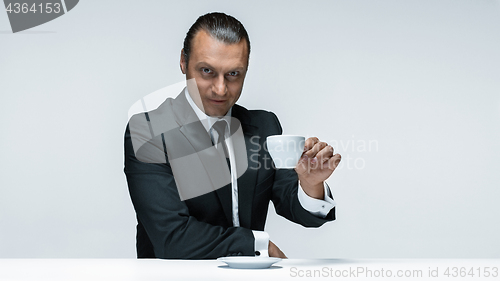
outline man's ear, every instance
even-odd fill
[[[183,48],[181,51],[180,63],[180,67],[183,74],[186,74],[186,62]]]

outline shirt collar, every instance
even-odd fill
[[[191,97],[188,91],[187,86],[185,89],[185,94],[188,101],[188,102],[196,114],[199,119],[208,133],[210,129],[211,129],[213,124],[218,121],[222,119],[226,121],[230,129],[232,107],[230,108],[225,116],[221,118],[214,117],[206,115],[201,109],[200,110]]]

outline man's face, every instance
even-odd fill
[[[210,116],[224,116],[228,111],[237,101],[241,93],[248,65],[248,53],[246,41],[242,40],[236,44],[227,44],[219,41],[213,38],[205,31],[201,30],[195,36],[192,41],[191,51],[187,68],[186,63],[181,51],[181,70],[185,74],[187,80],[194,78],[196,82],[200,95],[202,106],[199,99],[193,96],[193,99],[200,109]]]

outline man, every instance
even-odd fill
[[[277,213],[286,218],[307,227],[319,227],[324,223],[335,219],[335,205],[328,186],[324,182],[331,174],[340,161],[340,155],[333,153],[333,148],[315,138],[307,138],[303,155],[295,169],[273,169],[268,151],[264,150],[266,136],[281,134],[282,130],[278,120],[273,113],[260,110],[248,110],[235,104],[241,93],[249,62],[250,42],[246,31],[241,23],[233,17],[220,13],[211,13],[200,17],[188,31],[181,54],[180,67],[188,82],[186,87],[175,100],[168,99],[155,110],[132,117],[125,133],[125,171],[131,197],[137,216],[137,252],[139,258],[169,258],[202,259],[233,255],[286,257],[263,231],[270,199],[274,203]]]

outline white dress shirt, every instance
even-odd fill
[[[212,117],[205,114],[195,103],[191,97],[186,86],[185,91],[186,98],[204,127],[213,140],[218,140],[218,134],[216,130],[212,128],[213,124],[221,119],[226,121],[227,125],[224,138],[225,139],[229,154],[232,192],[232,215],[233,225],[236,227],[240,227],[238,209],[238,197],[237,174],[235,171],[236,168],[233,163],[236,163],[232,140],[229,129],[230,127],[232,107],[230,108],[227,114],[222,118]],[[325,217],[336,204],[332,198],[330,189],[326,183],[325,184],[324,200],[316,199],[309,196],[305,193],[299,182],[298,195],[298,199],[302,207],[310,213],[319,217]],[[261,256],[268,256],[268,252],[269,236],[267,232],[252,230],[255,240],[254,246],[256,251],[259,251]],[[215,142],[215,146],[219,145]]]

